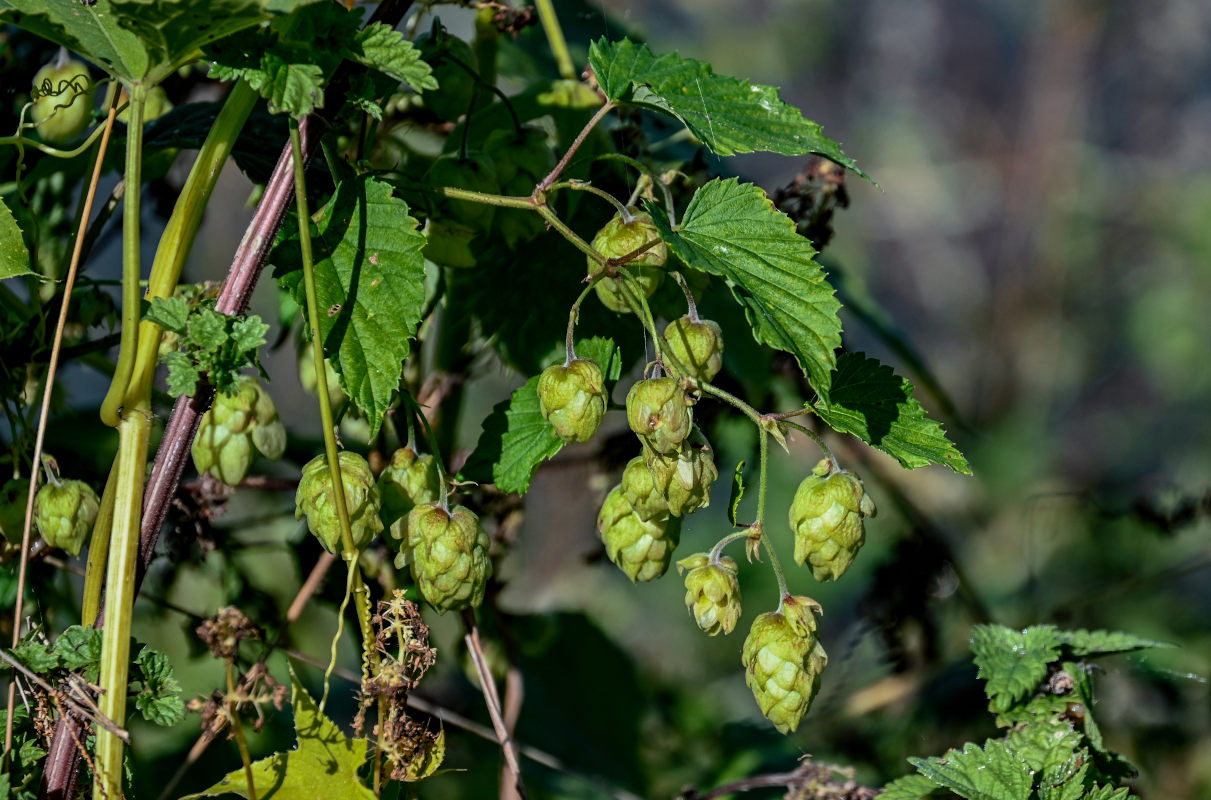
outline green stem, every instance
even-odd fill
[[[561,77],[567,80],[576,80],[576,74],[569,50],[551,0],[536,0],[536,7],[551,49],[556,60]]]
[[[125,172],[126,191],[124,196],[122,323],[119,357],[109,389],[100,409],[101,420],[108,426],[117,427],[120,422],[119,411],[125,398],[137,356],[137,337],[140,314],[140,231],[141,167],[144,103],[147,90],[141,83],[130,86],[130,99]]]
[[[726,402],[740,410],[761,428],[761,415],[751,406],[739,398],[712,384],[706,383],[698,385],[702,391]]]
[[[600,273],[593,277],[581,292],[572,305],[569,314],[569,321],[566,336],[566,356],[565,367],[569,365],[575,357],[574,346],[574,327],[578,320],[580,306],[588,295],[602,278],[604,274]]]
[[[642,323],[652,338],[657,358],[662,364],[670,364],[682,375],[690,374],[684,365],[672,354],[668,352],[661,344],[663,340],[656,328],[655,321],[646,297],[637,279],[626,270],[621,270],[618,274],[622,281],[623,292],[632,308],[640,318]]]
[[[564,188],[592,193],[604,199],[612,205],[626,224],[634,222],[634,215],[622,202],[609,193],[583,181],[575,180],[558,182],[548,187],[548,191]]]
[[[777,415],[772,415],[776,418],[781,419],[782,424],[795,429],[805,434],[812,439],[830,461],[835,471],[838,467],[838,463],[832,451],[819,435],[805,426],[782,419]]]
[[[440,187],[426,186],[426,190],[449,198],[502,207],[536,210],[537,204],[531,197],[517,197],[502,195],[497,195],[452,187]]]
[[[784,573],[777,555],[773,547],[772,542],[765,529],[765,511],[768,480],[768,433],[764,430],[759,430],[760,452],[760,471],[757,520],[753,526],[759,528],[762,542],[770,559],[770,563],[777,580],[779,592],[778,612],[782,610],[783,599],[788,595],[788,589]]]
[[[671,227],[675,230],[677,229],[675,204],[668,184],[649,166],[632,157],[617,153],[607,153],[596,156],[595,160],[617,160],[631,166],[650,179],[652,183],[660,188],[665,204]],[[636,188],[636,192],[643,187],[640,182]]]
[[[82,143],[72,150],[61,150],[50,146],[36,140],[25,138],[19,134],[6,137],[0,137],[0,146],[13,145],[22,145],[30,147],[50,156],[58,158],[73,158],[85,152],[100,136],[104,132],[105,124],[100,124]]]
[[[742,531],[734,532],[722,538],[712,549],[709,553],[709,557],[710,563],[714,564],[718,563],[723,550],[731,543],[741,539],[751,538],[751,534],[748,530]]]
[[[229,717],[232,727],[232,731],[237,742],[243,765],[248,794],[248,800],[257,800],[251,757],[242,728],[242,724],[239,718],[238,707],[234,698],[235,692],[235,686],[232,663],[229,659],[226,663],[226,678],[228,697],[227,703]]]
[[[545,203],[536,207],[537,211],[549,225],[557,231],[576,247],[598,263],[604,265],[608,259],[598,252],[587,242],[568,227]]]
[[[549,187],[557,181],[559,177],[570,162],[572,157],[582,144],[592,130],[614,106],[613,101],[606,101],[590,119],[574,140],[564,155],[551,171],[536,187],[534,195],[537,200]]]
[[[87,627],[93,626],[99,613],[104,583],[104,578],[114,517],[118,470],[118,463],[115,459],[104,488],[97,517],[94,524],[89,543],[88,559],[86,565],[81,618],[82,624]]]

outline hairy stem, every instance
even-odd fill
[[[553,184],[554,184],[567,166],[576,152],[593,129],[615,105],[610,101],[606,101],[590,119],[574,140],[567,151],[551,171],[536,187],[534,194],[536,200]]]
[[[232,731],[237,743],[243,765],[248,794],[248,800],[257,800],[257,796],[252,768],[252,762],[240,719],[237,704],[235,698],[235,685],[232,662],[228,660],[225,665],[226,680],[228,697],[227,704],[229,719],[232,727]]]

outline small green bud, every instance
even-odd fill
[[[621,486],[617,486],[609,493],[598,516],[598,529],[609,557],[633,582],[654,580],[666,572],[671,561],[673,551],[679,542],[682,521],[676,517],[665,517],[645,521],[635,511],[622,493]]]
[[[431,454],[418,455],[413,449],[405,447],[396,450],[378,480],[381,502],[380,516],[392,537],[399,541],[402,551],[407,551],[409,513],[418,505],[437,502],[442,497],[442,485],[435,458]]]
[[[35,498],[34,520],[40,533],[49,545],[62,549],[74,556],[78,555],[90,532],[98,514],[100,503],[98,496],[88,484],[77,480],[63,480],[59,485],[47,484],[40,488]]]
[[[441,613],[475,607],[481,604],[488,581],[493,571],[488,551],[490,540],[475,514],[461,505],[448,510],[437,503],[417,505],[410,513],[407,527],[409,538],[407,544],[412,550],[412,574],[422,595],[431,606]]]
[[[338,553],[341,549],[341,525],[337,509],[331,474],[325,455],[319,455],[303,466],[302,475],[296,494],[296,519],[306,517],[309,530],[329,552]],[[384,527],[379,515],[380,498],[373,474],[366,460],[360,454],[341,450],[338,457],[353,543],[358,550],[363,549]]]
[[[215,406],[203,415],[191,451],[195,467],[200,474],[208,473],[215,479],[232,486],[238,485],[245,477],[252,461],[251,433],[235,433],[215,421]]]
[[[827,664],[827,655],[818,641],[815,617],[821,610],[816,602],[804,597],[785,597],[781,611],[762,614],[756,618],[742,648],[742,662],[746,671],[746,683],[752,691],[763,714],[784,734],[796,729],[819,689],[818,677]]]
[[[596,362],[590,359],[575,358],[566,366],[558,364],[547,367],[540,375],[537,388],[541,413],[552,425],[559,436],[568,441],[587,441],[594,435],[605,413],[606,400],[603,374]]]
[[[678,516],[685,516],[709,505],[711,487],[719,475],[709,448],[692,446],[683,442],[681,446],[671,454],[666,455],[646,450],[644,457],[658,484],[663,486],[669,513]]]
[[[13,478],[4,483],[0,490],[0,533],[11,544],[19,545],[22,541],[26,507],[29,488],[29,480],[25,478]]]
[[[685,577],[686,594],[685,603],[696,623],[706,634],[714,636],[721,632],[725,634],[731,633],[741,615],[741,600],[736,562],[729,557],[722,557],[713,565],[707,553],[697,553],[677,562],[679,574],[689,570]]]
[[[720,326],[712,320],[704,320],[694,321],[690,316],[684,316],[668,324],[665,330],[664,338],[670,351],[676,359],[690,371],[690,376],[701,382],[708,382],[717,375],[722,366],[723,340]]]
[[[865,540],[864,518],[876,514],[875,502],[865,493],[861,479],[854,473],[842,471],[830,474],[832,467],[831,461],[824,458],[798,488],[789,511],[789,522],[795,537],[794,558],[799,565],[808,562],[815,579],[822,581],[839,578],[848,568]]]
[[[654,239],[659,239],[659,232],[647,213],[635,213],[631,222],[625,222],[620,214],[614,216],[596,235],[592,242],[593,249],[607,258],[619,258],[630,253]],[[620,268],[637,279],[644,297],[651,297],[664,279],[668,252],[665,243],[661,241]],[[600,301],[608,308],[616,312],[625,313],[631,312],[621,277],[604,277],[594,287]],[[588,276],[594,279],[603,269],[601,264],[590,258],[588,262]]]
[[[627,416],[631,429],[657,453],[666,454],[674,452],[692,429],[692,402],[675,378],[664,377],[638,381],[629,390],[627,400]]]

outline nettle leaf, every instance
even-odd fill
[[[1174,644],[1146,639],[1125,633],[1100,630],[1092,631],[1080,629],[1059,632],[1060,641],[1067,651],[1077,657],[1133,652],[1146,649],[1175,647]]]
[[[347,50],[349,57],[368,67],[375,69],[399,81],[407,83],[415,89],[437,89],[438,85],[432,74],[431,66],[421,59],[419,51],[401,33],[382,23],[374,23],[359,31],[353,43]]]
[[[909,774],[886,784],[874,800],[921,800],[935,795],[942,790],[937,784],[920,774]]]
[[[948,466],[958,473],[971,475],[971,469],[964,457],[947,438],[941,424],[927,417],[925,410],[913,396],[913,384],[899,376],[889,367],[862,353],[844,353],[839,357],[828,388],[815,403],[808,404],[826,423],[839,432],[852,434],[894,457],[906,468],[915,469],[933,463]]]
[[[542,462],[555,456],[565,444],[541,413],[537,390],[538,376],[534,376],[514,392],[509,400],[497,404],[485,420],[479,441],[460,474],[461,479],[483,483],[494,482],[501,491],[523,494],[527,491],[535,471]],[[611,339],[595,337],[575,343],[577,356],[594,359],[602,370],[608,397],[621,372],[621,354]]]
[[[392,196],[390,186],[371,177],[363,176],[341,182],[329,203],[317,213],[312,229],[314,263],[323,345],[344,390],[370,422],[372,436],[376,434],[397,386],[423,309],[425,270],[421,250],[425,242],[404,200]],[[271,257],[277,267],[275,274],[302,307],[305,303],[297,232],[278,242]]]
[[[975,662],[979,668],[978,676],[987,680],[986,693],[990,700],[990,709],[997,713],[1005,711],[1031,693],[1046,676],[1049,663],[1059,660],[1061,638],[1055,626],[1045,625],[1031,627],[1019,632],[999,625],[978,625],[973,628],[971,642]]]
[[[56,668],[59,662],[57,656],[47,644],[32,638],[21,640],[12,650],[12,655],[27,668],[36,673],[44,673]]]
[[[788,155],[818,154],[870,179],[842,151],[839,144],[823,135],[821,127],[781,100],[775,87],[753,84],[746,80],[715,74],[709,64],[674,54],[656,56],[644,45],[629,41],[609,42],[603,38],[590,46],[590,63],[600,87],[613,102],[637,106],[676,117],[713,152],[722,156],[759,151],[770,151]]]
[[[746,313],[755,340],[791,353],[818,393],[826,396],[836,361],[835,352],[841,342],[840,304],[821,267],[814,260],[815,252],[808,240],[797,233],[794,222],[776,209],[761,188],[732,179],[714,179],[696,192],[679,227],[673,229],[664,210],[651,203],[647,207],[660,234],[674,254],[689,266],[724,278]]]
[[[165,330],[177,333],[185,333],[190,309],[189,304],[184,298],[172,296],[174,297],[157,297],[152,299],[144,316],[145,320],[156,324]]]
[[[939,758],[908,758],[921,775],[968,800],[1021,800],[1030,796],[1033,780],[1031,768],[1013,753],[1003,740],[989,740],[983,749],[973,743],[966,744],[962,750],[951,750]]]
[[[272,797],[276,800],[312,800],[316,798],[345,798],[349,800],[376,800],[376,796],[360,779],[358,772],[368,756],[368,740],[347,738],[338,726],[323,715],[311,697],[298,681],[292,670],[293,697],[292,701],[298,746],[293,750],[275,754],[252,764],[251,771],[258,797]],[[182,799],[218,796],[229,793],[248,798],[250,794],[245,771],[241,766],[205,790]]]
[[[19,226],[5,201],[0,200],[0,280],[17,276],[34,274],[30,268],[29,252],[26,246]]]
[[[134,698],[136,706],[147,720],[161,726],[170,727],[179,723],[184,719],[185,707],[181,697],[181,686],[175,678],[174,670],[166,654],[144,645],[134,663],[141,673],[142,688]]]
[[[54,650],[62,668],[72,671],[85,669],[88,680],[95,680],[98,673],[102,647],[102,632],[96,628],[73,625],[64,630],[55,641]]]
[[[120,26],[110,0],[99,0],[88,5],[77,0],[0,0],[0,22],[10,23],[51,41],[100,65],[118,78],[129,80],[139,79],[146,75],[151,65],[148,54],[135,33]]]

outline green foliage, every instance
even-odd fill
[[[315,215],[312,236],[321,333],[325,350],[341,379],[341,386],[370,422],[372,434],[376,432],[399,384],[404,359],[408,356],[425,301],[424,264],[421,252],[424,242],[406,202],[392,195],[391,186],[368,176],[341,182],[331,200]],[[277,268],[275,275],[302,307],[305,301],[297,232],[279,241],[271,257]]]
[[[0,280],[17,276],[33,274],[29,264],[29,253],[24,242],[21,230],[6,202],[0,201]]]
[[[184,719],[185,711],[184,704],[180,696],[181,688],[175,677],[175,673],[165,654],[145,646],[133,662],[138,669],[140,685],[134,699],[136,706],[145,719],[158,725],[168,727],[176,725]]]
[[[168,368],[168,388],[170,396],[193,395],[199,380],[207,379],[219,393],[230,395],[238,393],[240,370],[249,366],[260,369],[259,352],[269,328],[258,316],[232,316],[219,313],[208,303],[191,308],[185,299],[178,297],[153,299],[145,316],[148,321],[158,324],[165,330],[179,335],[179,349],[166,355],[164,361]]]

